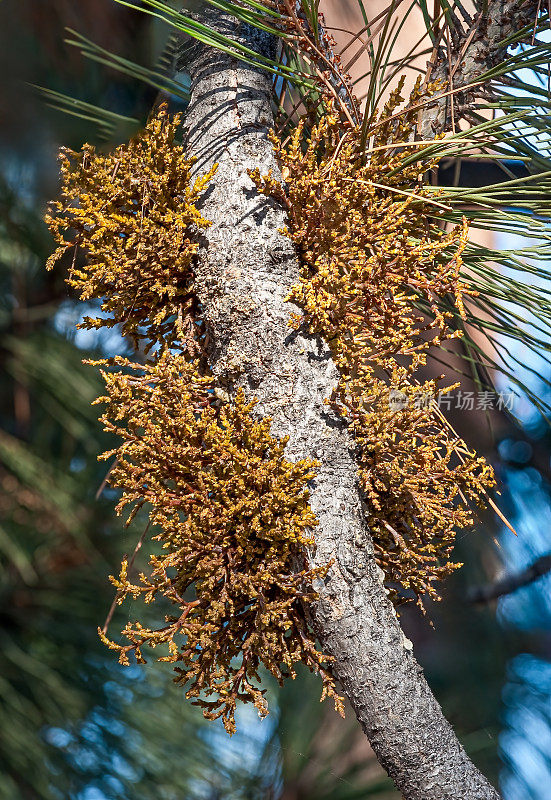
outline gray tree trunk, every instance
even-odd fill
[[[194,169],[201,174],[216,160],[219,166],[201,212],[214,223],[205,233],[197,270],[197,286],[209,332],[213,370],[231,394],[239,386],[258,399],[257,413],[272,416],[274,434],[290,436],[287,453],[290,458],[315,457],[322,462],[311,496],[311,506],[318,519],[316,552],[309,555],[312,566],[335,562],[325,580],[316,587],[321,597],[312,609],[313,623],[323,650],[335,658],[334,672],[379,760],[407,800],[489,800],[499,795],[468,759],[429,688],[387,598],[362,509],[351,439],[344,423],[323,405],[338,377],[326,345],[310,335],[292,333],[287,324],[295,308],[284,299],[299,276],[299,263],[289,240],[278,231],[286,224],[283,211],[257,193],[246,168],[279,171],[266,134],[273,122],[269,104],[270,78],[226,55],[197,44],[189,51],[187,67],[192,77],[192,100],[185,119],[188,151],[199,159]],[[208,22],[266,54],[274,47],[270,39],[214,11]]]

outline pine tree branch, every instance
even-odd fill
[[[512,593],[518,589],[532,583],[545,575],[551,571],[551,554],[547,554],[539,558],[526,568],[520,572],[508,575],[497,581],[481,586],[470,588],[467,593],[467,601],[471,603],[486,603]]]
[[[270,107],[271,79],[227,55],[197,43],[187,54],[192,81],[191,100],[186,119],[187,146],[201,174],[215,161],[220,165],[201,212],[214,223],[205,233],[196,273],[196,287],[207,321],[211,362],[217,378],[232,392],[241,387],[258,399],[257,412],[272,417],[275,435],[289,437],[286,453],[291,458],[315,457],[322,463],[311,491],[311,506],[318,519],[316,552],[308,554],[312,567],[334,562],[326,579],[316,587],[320,597],[312,610],[313,623],[324,651],[335,658],[334,671],[380,761],[407,800],[495,800],[499,796],[469,760],[431,692],[383,588],[382,574],[375,562],[373,544],[364,517],[358,485],[353,443],[342,420],[331,413],[324,401],[337,381],[337,371],[325,344],[303,332],[291,333],[287,323],[295,308],[284,299],[299,277],[299,263],[289,240],[279,231],[285,224],[284,213],[274,203],[258,195],[246,169],[279,172],[266,132],[273,123]],[[274,52],[272,39],[217,12],[206,12],[208,23],[268,55]]]
[[[476,97],[487,96],[489,89],[487,83],[480,83],[480,77],[487,71],[503,62],[507,54],[507,39],[523,29],[527,29],[525,41],[531,40],[541,6],[536,0],[490,0],[474,18],[471,23],[454,36],[448,50],[443,45],[443,37],[435,47],[427,71],[427,80],[443,82],[444,90],[436,96],[435,103],[426,107],[420,116],[419,130],[421,138],[430,138],[452,127],[452,101],[453,105],[453,119],[455,123],[468,116]],[[463,87],[470,87],[464,92],[445,94],[448,89],[458,90]]]

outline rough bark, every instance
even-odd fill
[[[382,765],[407,800],[484,800],[499,796],[469,760],[433,696],[412,653],[412,644],[404,637],[384,589],[362,508],[354,458],[354,445],[342,420],[335,417],[323,403],[338,378],[326,344],[302,332],[293,334],[287,325],[294,307],[284,299],[299,276],[299,264],[289,240],[279,232],[285,223],[284,213],[270,201],[258,195],[245,170],[256,167],[278,171],[266,134],[272,122],[269,101],[270,79],[227,55],[196,44],[186,55],[192,79],[192,100],[185,119],[188,151],[198,158],[195,169],[201,173],[215,161],[220,164],[203,206],[203,214],[214,223],[205,234],[197,269],[197,288],[209,330],[211,358],[215,373],[231,393],[239,386],[258,399],[257,413],[272,416],[274,433],[290,436],[287,453],[290,458],[316,457],[322,463],[311,492],[311,505],[319,521],[316,552],[308,555],[313,566],[335,561],[326,579],[316,587],[321,598],[312,610],[313,622],[323,650],[335,658],[334,671]],[[262,35],[215,12],[208,21],[266,54],[274,44]]]

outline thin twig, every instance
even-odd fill
[[[119,460],[116,458],[107,471],[95,495],[96,502],[100,497],[109,479],[109,477],[113,470],[116,466]]]
[[[150,522],[148,522],[136,545],[136,546],[126,568],[130,571],[133,565],[138,552],[140,549],[150,526]],[[106,634],[114,613],[120,593],[117,591],[111,605],[102,629],[102,633]]]

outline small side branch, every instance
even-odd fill
[[[471,587],[467,593],[467,601],[474,604],[486,603],[513,592],[520,588],[530,584],[551,571],[551,553],[539,558],[528,567],[520,572],[509,575],[495,582],[480,586]]]
[[[458,31],[459,21],[453,28],[453,36],[445,37],[443,30],[435,45],[428,67],[426,81],[441,81],[445,91],[453,85],[455,91],[451,98],[443,91],[437,94],[434,100],[420,115],[419,132],[423,139],[451,129],[462,118],[468,118],[474,100],[481,96],[487,97],[491,89],[487,81],[479,81],[482,75],[505,60],[507,53],[507,41],[519,31],[526,29],[525,41],[529,43],[533,37],[541,7],[535,0],[490,0],[473,20]]]

